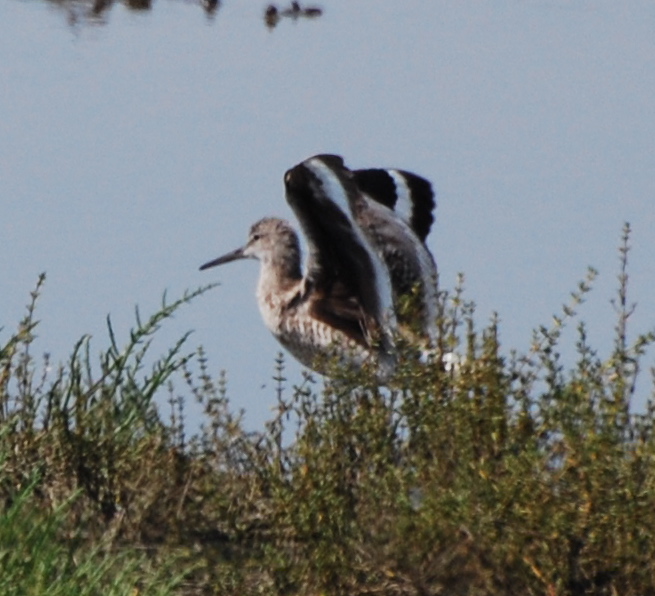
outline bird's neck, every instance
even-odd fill
[[[271,255],[266,260],[262,260],[257,290],[258,301],[263,314],[265,309],[277,310],[284,307],[299,287],[302,277],[300,263],[300,255],[286,255],[282,258]]]

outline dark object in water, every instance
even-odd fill
[[[152,8],[152,0],[125,0],[124,2],[126,6],[130,9],[138,11],[149,10]]]
[[[266,25],[270,28],[274,28],[277,24],[280,18],[279,12],[276,6],[271,4],[266,9],[265,13],[264,18]]]
[[[207,14],[210,15],[216,12],[220,4],[220,0],[201,0],[201,4]]]
[[[293,0],[288,8],[279,9],[273,4],[268,5],[265,11],[264,19],[267,26],[271,28],[275,27],[282,17],[286,17],[294,19],[302,18],[315,18],[322,15],[323,12],[321,8],[315,6],[305,7],[301,7],[300,2]]]
[[[307,7],[303,8],[298,1],[292,1],[290,7],[290,8],[285,9],[281,12],[282,16],[288,16],[293,18],[304,17],[316,17],[322,15],[322,9],[318,7]]]

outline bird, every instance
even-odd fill
[[[203,270],[241,259],[254,258],[261,262],[256,294],[260,312],[266,326],[283,346],[301,363],[311,369],[329,377],[332,359],[357,370],[369,362],[379,381],[386,382],[393,373],[396,363],[395,342],[399,332],[398,306],[402,296],[416,286],[420,287],[421,316],[426,320],[420,326],[428,342],[433,338],[427,318],[436,312],[436,266],[424,242],[433,220],[434,196],[430,183],[416,174],[396,169],[349,170],[339,155],[320,154],[309,158],[285,172],[284,180],[287,201],[297,217],[308,247],[308,258],[303,271],[299,236],[288,221],[275,217],[264,217],[251,226],[246,245],[201,265]]]
[[[272,5],[268,5],[265,11],[264,18],[266,25],[271,29],[275,27],[280,19],[280,15],[278,9],[275,5],[271,4]]]

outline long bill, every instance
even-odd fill
[[[247,258],[244,252],[245,247],[241,247],[224,255],[219,257],[204,264],[200,268],[200,270],[203,270],[220,265],[233,261],[240,259]]]

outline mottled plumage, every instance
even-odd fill
[[[261,264],[257,293],[258,308],[267,327],[290,353],[306,366],[323,373],[325,358],[336,355],[344,362],[358,367],[372,358],[382,381],[392,372],[394,364],[394,338],[397,333],[396,307],[399,299],[416,286],[420,287],[422,328],[428,341],[432,338],[431,326],[436,310],[436,267],[423,242],[431,224],[423,221],[432,211],[434,200],[429,183],[418,176],[397,170],[348,170],[339,156],[319,155],[305,161],[286,172],[284,179],[287,200],[297,217],[307,242],[309,252],[305,273],[301,268],[301,252],[297,235],[288,222],[277,218],[264,218],[253,225],[245,246],[203,265],[204,269],[242,258],[257,258]],[[400,199],[411,201],[411,192],[407,195],[408,179],[416,180],[430,191],[419,196],[415,215],[410,206],[408,218],[395,211]]]

